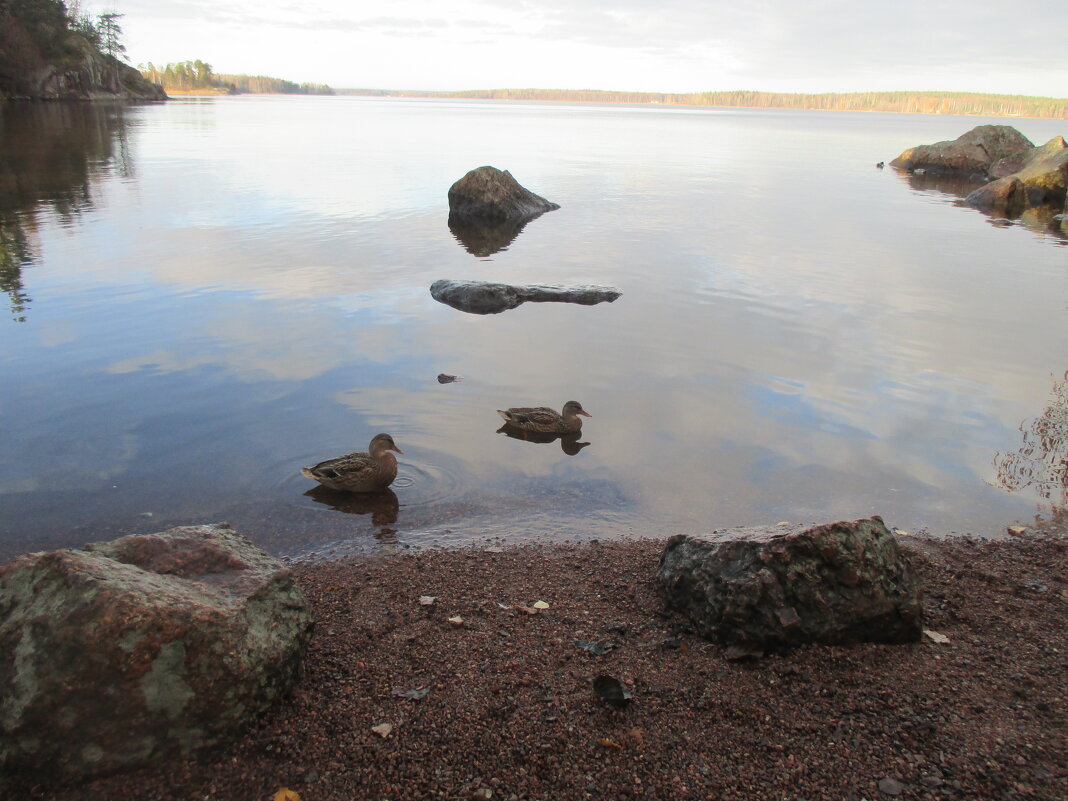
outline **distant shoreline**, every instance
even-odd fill
[[[665,106],[801,110],[857,111],[975,116],[1068,119],[1068,99],[994,94],[939,92],[884,92],[797,94],[741,91],[690,93],[681,94],[590,90],[502,89],[453,91],[385,90],[357,88],[334,89],[336,96],[348,96],[592,103],[630,105],[661,105]]]
[[[332,95],[318,94],[297,95],[283,92],[242,92],[234,93],[213,89],[170,90],[168,97],[193,97],[198,96],[225,97],[230,96],[347,97],[390,99],[470,100],[492,102],[540,102],[544,103],[634,106],[662,106],[671,108],[710,109],[735,109],[781,111],[827,111],[986,117],[1013,119],[1068,119],[1068,100],[1052,99],[1053,103],[1064,104],[1066,111],[1064,115],[1059,114],[987,109],[968,109],[936,110],[882,107],[832,107],[824,105],[749,105],[741,103],[697,103],[646,101],[627,99],[613,100],[601,98],[485,96],[480,93],[459,92],[455,93],[350,89],[337,89]],[[1027,100],[1045,100],[1042,98],[1023,98]]]

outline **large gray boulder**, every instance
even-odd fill
[[[949,173],[987,177],[992,166],[999,162],[1010,163],[1015,159],[1021,159],[1034,148],[1034,144],[1012,126],[998,125],[982,125],[976,127],[954,140],[938,142],[930,145],[920,145],[906,150],[890,162],[890,166],[911,172],[921,169],[930,174]]]
[[[659,564],[658,581],[669,603],[687,615],[702,636],[732,647],[739,653],[758,654],[811,642],[835,644],[863,641],[898,643],[916,640],[921,635],[922,609],[919,581],[881,518],[874,517],[853,522],[838,522],[807,528],[739,528],[704,536],[677,535],[668,540]]]
[[[507,170],[502,171],[491,166],[482,166],[469,172],[449,188],[450,227],[462,229],[464,221],[498,222],[520,220],[527,221],[547,211],[558,209],[559,205],[551,202],[521,186]]]
[[[1059,135],[1040,147],[1034,149],[1019,161],[1019,170],[977,188],[966,196],[964,202],[968,205],[985,211],[1017,216],[1027,209],[1042,206],[1062,207],[1068,196],[1068,144]]]
[[[289,570],[226,525],[178,527],[151,535],[135,535],[78,549],[26,555],[0,568],[0,769],[70,779],[136,767],[161,758],[189,755],[198,749],[223,743],[294,684],[309,637],[312,616]]]
[[[482,281],[441,279],[431,284],[430,291],[435,300],[462,311],[475,314],[496,314],[516,307],[526,302],[562,302],[589,305],[615,301],[621,294],[620,290],[606,286],[583,285],[575,286],[543,285],[514,285]]]

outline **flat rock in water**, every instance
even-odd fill
[[[807,528],[740,528],[705,536],[678,535],[669,539],[660,560],[658,581],[670,604],[687,615],[701,635],[749,655],[811,642],[837,644],[864,641],[896,643],[916,641],[921,635],[922,609],[919,582],[893,536],[878,516],[851,522],[838,522]]]
[[[526,302],[560,302],[593,305],[603,302],[612,302],[620,296],[621,292],[613,287],[584,285],[570,287],[555,285],[514,285],[490,282],[441,279],[431,284],[430,291],[434,299],[459,310],[475,314],[494,314],[513,309]]]
[[[295,683],[310,634],[311,614],[289,570],[225,524],[174,528],[157,534],[129,536],[79,549],[25,555],[0,568],[0,689],[0,767],[50,779],[71,779],[134,768],[226,742]]]

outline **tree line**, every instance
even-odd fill
[[[178,92],[187,91],[206,91],[229,94],[254,93],[333,95],[335,90],[325,84],[297,83],[282,79],[265,76],[252,76],[240,74],[216,74],[211,65],[198,59],[157,66],[150,62],[137,68],[148,81],[161,84],[165,90]]]
[[[60,0],[0,0],[0,97],[19,96],[28,92],[30,76],[47,66],[52,65],[60,69],[74,67],[80,63],[89,49],[117,59],[124,57],[126,49],[122,41],[122,30],[119,20],[125,15],[111,11],[92,17],[81,10],[81,0],[65,3]]]
[[[505,89],[436,92],[342,89],[338,93],[383,96],[432,97],[505,100],[681,105],[688,106],[860,111],[983,116],[1012,116],[1054,118],[1068,118],[1068,99],[1011,95],[954,92],[876,92],[801,94],[748,91],[725,91],[677,94],[623,91],[583,90]]]

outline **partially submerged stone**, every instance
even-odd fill
[[[807,528],[739,528],[704,536],[677,535],[668,540],[660,562],[658,580],[669,603],[687,615],[701,635],[745,654],[757,654],[810,642],[836,644],[864,641],[899,643],[918,640],[922,629],[922,606],[919,582],[891,533],[879,517],[839,522]]]
[[[508,220],[529,220],[547,211],[558,209],[559,205],[551,202],[521,186],[507,170],[503,171],[490,166],[482,166],[471,171],[452,185],[448,192],[450,211],[450,227],[462,227],[463,220],[476,220],[494,222],[502,222]]]
[[[995,180],[973,191],[965,197],[965,204],[982,210],[1017,216],[1027,209],[1043,206],[1062,207],[1068,196],[1068,145],[1059,135],[1027,155],[1018,171]]]
[[[0,768],[66,779],[118,771],[223,743],[295,683],[310,633],[310,611],[289,570],[226,525],[179,527],[156,534],[129,536],[79,549],[25,555],[0,568]]]
[[[889,163],[893,167],[909,171],[923,170],[928,173],[950,173],[987,176],[992,166],[999,162],[1010,162],[1014,159],[1021,159],[1034,148],[1033,143],[1013,127],[1004,125],[982,125],[976,127],[954,140],[938,142],[930,145],[920,145],[906,150]]]
[[[526,302],[562,302],[589,305],[615,301],[622,293],[614,287],[585,285],[574,286],[544,285],[518,285],[481,281],[440,279],[431,285],[430,292],[436,300],[459,310],[475,314],[496,314],[516,307]]]

